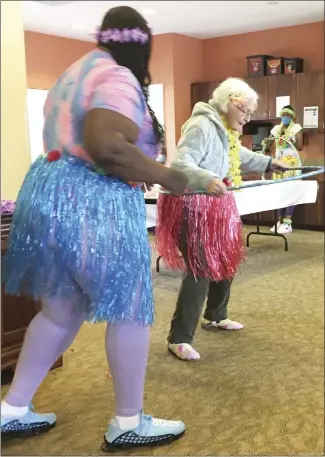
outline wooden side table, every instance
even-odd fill
[[[40,305],[33,300],[27,297],[21,296],[18,297],[5,294],[3,285],[1,291],[1,357],[2,361],[1,366],[1,371],[9,369],[15,369],[21,349],[27,328],[33,318],[40,311]],[[3,256],[6,250],[6,240],[1,240],[1,255]],[[62,367],[63,363],[63,359],[61,356],[52,368]]]

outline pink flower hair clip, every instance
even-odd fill
[[[116,43],[126,43],[137,42],[143,44],[148,43],[149,35],[138,28],[128,29],[127,28],[121,29],[113,29],[101,30],[100,27],[97,31],[95,36],[97,41],[103,43],[115,42]]]

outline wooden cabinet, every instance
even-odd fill
[[[220,81],[211,81],[213,82],[195,83],[191,85],[191,100],[192,108],[193,108],[195,104],[201,101],[207,103],[212,97],[213,92],[220,83]]]
[[[277,119],[276,104],[276,97],[290,96],[290,105],[295,108],[297,105],[297,74],[292,75],[281,75],[271,76],[267,78],[268,80],[269,92],[268,90],[269,104],[269,119]]]
[[[324,123],[325,119],[324,112],[324,72],[316,73],[283,75],[255,78],[246,78],[245,81],[259,94],[259,104],[252,120],[276,120],[276,97],[290,96],[290,104],[297,110],[297,121],[302,124],[303,122],[303,108],[306,106],[319,106],[319,127],[318,131],[324,132]],[[212,95],[213,91],[221,81],[211,81],[213,82],[195,83],[191,85],[191,95],[192,107],[199,101],[208,102]]]
[[[297,98],[297,75],[278,75],[266,77],[254,78],[245,78],[246,82],[259,94],[259,102],[258,107],[251,120],[274,120],[277,118],[276,107],[276,97],[289,96],[290,98],[290,103],[292,106],[296,106]]]
[[[266,77],[252,78],[246,78],[245,81],[259,94],[259,100],[258,107],[251,120],[272,120],[276,119],[276,98],[283,96],[290,96],[290,104],[296,107],[297,101],[297,75],[279,75]],[[217,87],[220,82],[214,80],[213,82],[199,83],[192,84],[192,106],[199,101],[208,102],[212,95],[213,90]]]
[[[310,179],[318,181],[318,194],[316,202],[314,204],[300,205],[296,206],[295,211],[293,218],[294,225],[298,227],[305,226],[309,228],[320,230],[325,230],[324,210],[324,182],[321,181],[322,177],[321,175],[315,177]]]
[[[319,227],[323,230],[325,230],[325,217],[324,213],[325,199],[324,190],[325,192],[324,183],[325,182],[319,182],[319,191],[318,198],[316,202],[316,221],[317,227]]]
[[[259,121],[257,120],[273,120],[277,119],[276,102],[277,97],[288,96],[290,97],[290,103],[292,106],[296,106],[297,100],[297,75],[278,75],[266,77],[254,78],[246,78],[246,82],[259,94],[259,100],[258,107],[251,120]]]
[[[256,91],[259,96],[258,107],[253,116],[252,115],[252,120],[269,120],[269,109],[270,111],[269,102],[269,88],[268,77],[260,77],[258,78],[246,78],[246,82]]]
[[[15,368],[23,342],[26,330],[32,319],[38,312],[40,308],[40,305],[31,299],[23,296],[17,297],[5,294],[3,285],[2,287],[1,294],[1,357],[2,361],[1,370],[5,370],[9,368]],[[1,241],[1,255],[4,255],[6,247],[5,241]],[[53,368],[62,366],[62,356],[55,364]]]
[[[24,297],[17,297],[9,296],[4,293],[4,289],[2,286],[1,300],[2,304],[1,309],[1,344],[2,370],[16,365],[24,337],[26,329],[38,310],[37,304],[31,299]]]
[[[299,74],[297,76],[297,121],[303,126],[303,117],[304,107],[311,106],[319,106],[319,118],[318,127],[317,131],[324,132],[324,72],[317,72],[319,73]],[[314,129],[309,129],[304,132],[312,131],[316,131]]]

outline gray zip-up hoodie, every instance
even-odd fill
[[[205,190],[214,178],[218,178],[222,180],[228,177],[229,167],[229,143],[227,133],[224,127],[220,116],[218,112],[208,104],[199,101],[195,106],[189,120],[182,126],[181,137],[178,143],[175,155],[171,163],[171,167],[183,172],[188,176],[189,182],[189,187],[195,190]],[[247,173],[254,172],[263,174],[268,167],[271,159],[269,157],[255,153],[242,146],[240,150],[241,168],[243,173]]]

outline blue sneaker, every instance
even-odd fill
[[[44,433],[48,431],[56,425],[56,415],[51,413],[47,414],[38,414],[34,412],[33,406],[30,406],[27,414],[22,417],[16,418],[7,418],[1,415],[1,434],[4,438],[5,436],[18,437],[25,436],[38,435]]]
[[[104,437],[104,442],[102,446],[102,451],[107,452],[117,452],[127,450],[134,447],[138,447],[149,446],[147,447],[158,446],[168,444],[180,438],[185,433],[185,426],[183,422],[179,421],[170,421],[154,418],[152,416],[141,413],[140,422],[139,426],[135,429],[131,430],[123,430],[117,427],[116,418],[110,423]]]

